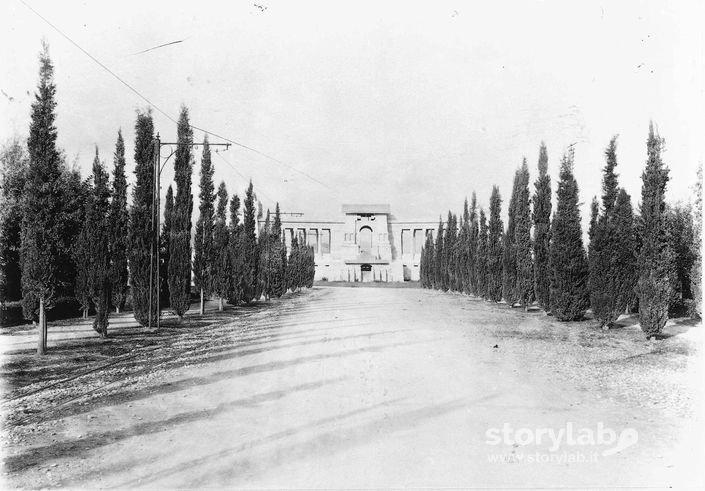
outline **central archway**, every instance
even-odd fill
[[[359,234],[359,238],[358,242],[360,247],[361,252],[372,253],[372,229],[368,226],[364,226],[360,228]]]

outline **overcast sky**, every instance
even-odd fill
[[[390,203],[398,219],[435,219],[449,208],[460,211],[464,197],[476,189],[481,206],[486,207],[492,184],[498,184],[503,197],[509,198],[514,171],[526,155],[534,181],[540,141],[547,142],[554,191],[560,157],[570,143],[577,143],[575,168],[586,224],[589,201],[599,192],[604,148],[617,133],[620,182],[638,202],[649,120],[653,120],[667,143],[664,158],[671,170],[668,198],[688,199],[698,163],[703,161],[705,94],[702,2],[646,1],[368,2],[304,2],[259,0],[240,2],[148,2],[144,1],[96,2],[25,0],[34,9],[174,119],[183,103],[189,108],[192,123],[256,149],[282,162],[236,147],[214,158],[217,181],[224,180],[230,191],[242,193],[250,176],[265,208],[280,200],[283,210],[303,212],[310,218],[338,216],[342,202]],[[18,0],[0,1],[0,139],[27,135],[31,101],[38,79],[38,56],[42,37],[49,41],[58,93],[59,144],[88,176],[96,144],[110,170],[117,131],[122,128],[127,144],[128,170],[132,172],[135,111],[147,104],[44,22]],[[175,139],[175,124],[155,110],[155,124],[164,141]],[[164,191],[174,172],[171,161],[164,172]],[[199,151],[194,173],[194,195],[197,200]],[[138,54],[152,47],[176,41],[182,42]]]

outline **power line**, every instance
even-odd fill
[[[29,5],[23,0],[19,0],[21,3],[36,15],[87,56],[93,61],[110,74],[135,94],[171,121],[178,125],[176,120],[157,106],[128,83],[111,70],[88,52],[47,19]]]
[[[176,40],[178,41],[173,41],[149,48],[133,54],[132,56],[135,56],[141,54],[164,47],[184,42],[183,41],[185,40]]]
[[[233,164],[222,156],[219,151],[216,150],[215,153],[227,164],[241,177],[246,181],[250,181],[251,177],[249,178],[245,176],[240,172],[237,169],[234,164]],[[263,196],[273,204],[277,203],[277,201],[272,199],[272,198],[262,191],[255,191],[255,194],[259,193]]]
[[[23,0],[19,0],[22,4],[42,20],[83,53],[136,95],[173,123],[178,124],[177,120],[160,108],[131,85],[92,55],[67,35],[51,22]],[[333,189],[324,183],[307,173],[299,169],[276,158],[247,145],[238,142],[232,139],[224,137],[218,134],[195,125],[191,124],[191,128],[205,133],[257,154],[263,157],[288,168],[302,175],[324,187],[335,194]]]

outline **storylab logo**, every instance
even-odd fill
[[[557,428],[540,427],[536,428],[520,427],[515,428],[507,422],[500,428],[489,428],[485,434],[487,445],[497,446],[504,445],[516,448],[521,447],[533,446],[537,449],[546,450],[551,453],[570,450],[588,449],[599,454],[603,457],[611,456],[635,445],[638,441],[638,432],[632,428],[626,428],[618,431],[614,429],[607,427],[600,421],[595,427],[580,427],[570,422],[563,427]]]

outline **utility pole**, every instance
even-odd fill
[[[150,284],[149,307],[149,315],[148,328],[152,328],[152,318],[153,306],[156,307],[156,329],[160,329],[160,318],[161,314],[160,305],[160,273],[159,268],[160,256],[159,252],[160,198],[160,193],[161,189],[160,180],[161,172],[169,159],[176,153],[176,149],[172,151],[161,166],[160,163],[161,148],[164,146],[174,146],[185,145],[182,143],[161,142],[159,132],[153,140],[154,156],[154,183],[152,207],[152,239],[150,247]],[[227,149],[232,144],[228,143],[209,143],[209,146],[223,146]],[[187,146],[194,147],[203,146],[203,143],[191,143]],[[156,286],[156,302],[154,299],[154,292]],[[154,279],[156,275],[156,284]]]

